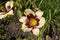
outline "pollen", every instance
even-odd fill
[[[37,24],[37,20],[33,18],[30,18],[29,24],[31,25],[29,26],[35,26]]]

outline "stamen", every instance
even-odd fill
[[[34,18],[30,18],[30,22],[28,23],[32,26],[34,26],[38,23],[37,22]]]

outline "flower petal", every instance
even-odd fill
[[[34,35],[39,36],[39,29],[35,28],[37,29],[33,29],[32,31]]]
[[[22,16],[24,17],[22,17],[18,20],[21,22],[25,22],[26,18],[27,17]]]
[[[6,14],[9,15],[14,15],[13,12],[13,10],[11,10]]]
[[[39,11],[36,12],[36,14],[38,17],[42,17],[43,13],[43,12],[39,10]]]
[[[7,9],[12,9],[13,5],[13,1],[8,1],[5,5],[6,9],[9,10]]]
[[[42,28],[40,27],[44,26],[45,22],[45,18],[43,17],[40,18],[39,26],[36,27],[38,28]]]
[[[4,18],[8,15],[3,13],[5,12],[1,12],[0,15],[0,19]],[[3,14],[4,14],[4,15],[3,16]]]
[[[24,24],[22,24],[22,28],[21,29],[25,32],[29,32],[33,29],[31,28],[26,28],[28,27]]]
[[[34,14],[34,12],[30,9],[26,9],[24,12],[24,13],[26,16],[30,14]]]
[[[5,18],[7,16],[5,15],[0,15],[0,19]]]

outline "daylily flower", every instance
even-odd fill
[[[2,12],[0,12],[0,19],[4,18],[8,15],[14,15],[13,12],[12,8],[13,6],[13,1],[8,1],[5,6],[6,6],[6,11]]]
[[[9,1],[5,4],[6,10],[6,11],[10,11],[12,9],[13,5],[13,1]]]
[[[22,17],[18,20],[23,23],[22,26],[22,28],[21,28],[24,32],[28,32],[32,31],[34,35],[38,36],[39,34],[39,27],[40,29],[43,25],[44,27],[45,22],[45,18],[43,16],[42,18],[43,12],[41,11],[40,10],[34,13],[31,9],[26,9],[24,13],[25,15],[27,15]],[[26,12],[26,10],[27,10],[27,11]],[[28,13],[28,11],[29,11],[29,12]]]

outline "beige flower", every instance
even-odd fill
[[[45,18],[43,16],[42,18],[43,12],[41,11],[40,10],[35,13],[30,9],[26,9],[25,11],[27,11],[23,14],[27,15],[22,17],[18,20],[23,23],[22,26],[22,28],[21,28],[24,32],[28,32],[32,31],[34,35],[38,36],[39,34],[39,27],[40,29],[43,25],[44,27],[45,22]]]
[[[6,10],[5,12],[0,12],[0,19],[4,18],[8,15],[14,15],[13,12],[12,8],[13,6],[13,1],[9,1],[5,4]]]
[[[5,5],[7,11],[11,10],[13,6],[13,1],[8,1]]]

